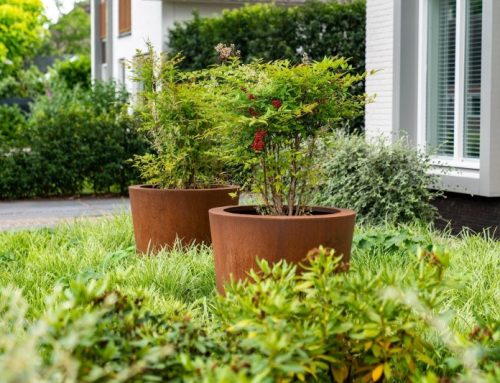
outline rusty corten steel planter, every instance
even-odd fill
[[[224,284],[231,279],[242,279],[246,277],[249,270],[256,267],[256,258],[264,259],[272,263],[285,259],[289,262],[297,263],[302,261],[310,250],[322,246],[335,249],[336,254],[342,254],[344,263],[349,263],[356,214],[353,210],[319,207],[312,208],[313,214],[304,216],[274,216],[258,215],[254,206],[228,206],[210,209],[209,213],[215,262],[217,288],[220,293],[224,293]]]
[[[146,185],[129,186],[129,192],[137,253],[155,253],[162,249],[172,247],[177,237],[186,245],[193,243],[202,243],[210,244],[211,240],[208,210],[215,207],[238,203],[238,197],[233,197],[229,194],[238,192],[239,188],[235,186],[226,186],[203,189],[161,189]]]

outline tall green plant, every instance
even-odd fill
[[[229,123],[224,124],[224,135],[228,141],[227,155],[233,162],[244,164],[246,168],[252,169],[252,177],[248,181],[255,191],[261,195],[264,205],[261,209],[261,213],[276,215],[302,215],[307,213],[308,196],[317,182],[316,161],[319,140],[334,131],[345,127],[348,120],[363,113],[367,97],[353,95],[349,90],[364,79],[366,74],[357,74],[344,58],[326,58],[322,60],[294,65],[285,60],[266,63],[259,62],[242,65],[233,60],[232,71],[223,73],[226,82],[224,96],[228,113],[233,119],[227,118]],[[223,48],[218,47],[223,59],[229,55]]]
[[[223,166],[220,155],[217,151],[219,139],[211,134],[211,129],[214,125],[212,109],[216,107],[213,103],[212,91],[208,85],[194,74],[186,73],[177,70],[182,58],[178,56],[169,59],[163,54],[157,54],[150,45],[148,52],[138,58],[134,66],[135,80],[141,83],[143,87],[135,107],[141,122],[141,130],[146,133],[150,141],[153,153],[135,157],[135,166],[140,170],[142,177],[146,182],[162,188],[196,188],[207,187],[223,182]]]

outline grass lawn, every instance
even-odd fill
[[[127,214],[115,217],[84,221],[55,228],[32,231],[0,233],[0,292],[16,288],[21,290],[26,302],[26,324],[35,323],[38,318],[50,316],[45,310],[49,299],[60,286],[68,287],[76,280],[90,286],[93,279],[106,279],[109,284],[127,296],[144,298],[143,307],[153,313],[163,313],[175,315],[186,312],[196,320],[211,322],[213,303],[216,296],[213,258],[210,247],[195,247],[164,252],[154,256],[136,256],[131,221]],[[455,333],[468,337],[478,323],[496,323],[500,317],[500,281],[500,243],[488,238],[467,234],[459,238],[419,226],[401,227],[357,227],[350,272],[355,273],[359,270],[370,270],[376,274],[380,269],[399,270],[404,277],[416,263],[412,261],[418,248],[433,244],[449,248],[451,256],[450,264],[445,273],[442,306],[437,308],[440,312],[449,311],[453,314],[451,325]],[[2,347],[17,344],[18,333],[9,338],[8,330],[0,338],[0,367],[10,365],[9,360],[2,361]],[[9,311],[6,318],[0,301],[0,328],[12,328],[13,324],[9,324]],[[440,337],[429,333],[429,338],[438,356],[442,352]],[[12,381],[36,381],[40,378],[21,380],[17,377]],[[23,371],[24,367],[20,366],[12,371]],[[209,382],[221,381],[219,377],[214,379]],[[30,356],[20,360],[30,360]]]
[[[12,285],[21,289],[30,306],[28,313],[30,318],[36,318],[43,312],[46,297],[50,295],[56,285],[66,286],[74,279],[86,281],[97,278],[107,278],[115,285],[144,295],[154,311],[167,311],[182,307],[205,308],[207,302],[215,296],[215,279],[213,258],[209,247],[196,247],[163,252],[156,256],[144,257],[135,255],[131,221],[128,216],[123,215],[111,218],[106,218],[48,229],[0,234],[0,286]],[[436,232],[424,227],[404,227],[399,229],[385,227],[357,228],[356,239],[352,259],[352,269],[368,268],[376,271],[384,263],[403,270],[408,267],[418,245],[436,244],[445,246],[451,250],[451,266],[447,271],[446,280],[450,286],[447,292],[447,307],[456,313],[455,325],[463,332],[468,332],[475,323],[474,317],[500,318],[500,280],[500,243],[488,238],[467,234],[460,238]]]

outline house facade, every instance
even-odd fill
[[[366,61],[367,69],[377,71],[367,79],[367,92],[376,96],[375,102],[368,105],[366,111],[366,135],[371,139],[383,137],[390,142],[404,136],[421,149],[429,151],[435,163],[434,171],[442,176],[440,188],[445,190],[488,197],[500,197],[500,0],[367,0],[367,42]],[[168,31],[176,22],[190,19],[194,10],[202,16],[216,15],[224,9],[240,7],[250,1],[238,0],[91,0],[92,24],[92,75],[94,79],[113,79],[124,84],[131,93],[135,90],[126,65],[135,56],[138,49],[144,49],[148,40],[159,50],[168,50]],[[277,3],[294,5],[304,0],[284,0]]]
[[[263,3],[271,1],[259,0],[247,1],[241,0],[91,0],[91,39],[92,79],[105,80],[113,79],[124,84],[129,91],[134,92],[134,84],[130,79],[130,73],[128,73],[127,64],[136,54],[137,50],[144,50],[146,46],[146,41],[150,41],[157,50],[168,50],[168,30],[174,27],[175,23],[190,20],[196,10],[202,17],[219,14],[224,9],[233,9],[249,3]],[[278,0],[276,4],[291,5],[301,3],[305,0]]]
[[[367,93],[376,95],[376,100],[366,108],[366,135],[372,139],[383,136],[389,142],[405,135],[415,145],[431,154],[434,164],[434,172],[441,174],[441,188],[447,191],[490,197],[500,197],[500,0],[367,0],[367,48],[366,57],[367,69],[378,71],[367,79]]]

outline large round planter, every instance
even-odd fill
[[[270,216],[258,215],[254,206],[228,206],[210,209],[209,213],[213,247],[214,251],[217,288],[220,293],[224,293],[224,285],[232,278],[236,280],[245,278],[249,270],[256,267],[256,260],[261,258],[273,263],[284,259],[290,262],[297,263],[302,261],[310,250],[322,246],[335,249],[336,254],[343,256],[343,262],[347,263],[350,257],[356,214],[351,210],[319,207],[312,208],[312,214],[305,216]]]
[[[163,248],[170,248],[178,237],[184,245],[195,243],[211,243],[210,229],[208,213],[209,209],[220,206],[238,203],[238,198],[229,195],[238,191],[238,187],[234,186],[207,188],[209,189],[161,189],[146,185],[138,185],[129,187],[130,200],[136,245],[138,253],[152,253],[157,252]]]

